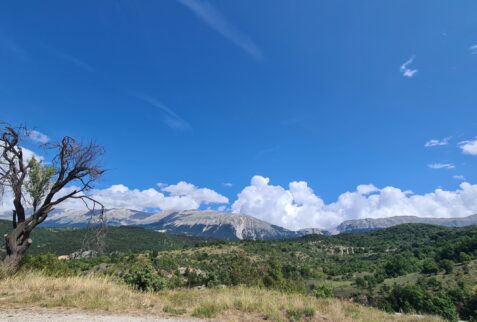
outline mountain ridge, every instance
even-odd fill
[[[462,227],[466,226],[477,225],[477,214],[462,217],[449,218],[408,216],[396,216],[380,218],[369,218],[348,220],[343,222],[334,229],[332,233],[362,232],[383,229],[398,225],[412,223],[426,224],[449,227]]]
[[[105,209],[105,223],[110,226],[135,226],[162,232],[179,235],[186,235],[227,240],[263,240],[296,238],[312,234],[325,235],[358,232],[363,232],[383,229],[398,225],[412,223],[426,224],[449,227],[461,227],[473,225],[477,225],[477,214],[465,217],[447,218],[437,218],[410,216],[396,216],[384,218],[369,218],[348,220],[344,221],[330,232],[319,228],[307,228],[294,231],[264,221],[249,215],[206,210],[163,211],[155,213],[122,208]],[[100,210],[89,211],[70,209],[56,209],[50,213],[47,219],[41,226],[46,227],[66,227],[85,228]]]

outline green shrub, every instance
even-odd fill
[[[135,265],[129,272],[124,275],[124,281],[136,289],[142,291],[159,291],[165,289],[167,286],[167,281],[162,277],[158,275],[154,268],[150,265]]]
[[[314,286],[313,293],[313,295],[317,298],[327,298],[332,297],[332,287],[327,285],[317,285],[319,286]]]
[[[424,274],[436,274],[439,270],[439,268],[437,264],[434,260],[430,259],[428,259],[423,262],[423,263],[421,271]]]

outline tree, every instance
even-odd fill
[[[445,274],[451,274],[453,272],[454,266],[454,262],[450,260],[446,259],[443,259],[440,264],[441,268],[445,271]]]
[[[28,161],[23,148],[20,146],[22,138],[29,133],[25,128],[12,126],[4,124],[0,131],[0,191],[4,193],[8,191],[12,193],[13,199],[13,229],[4,236],[7,255],[4,260],[5,267],[11,271],[16,271],[32,242],[30,236],[32,231],[47,218],[48,214],[58,205],[69,199],[81,199],[88,208],[92,204],[93,214],[96,213],[95,208],[99,205],[101,216],[103,211],[103,205],[85,193],[92,188],[92,183],[100,177],[104,171],[98,163],[99,158],[103,153],[103,149],[94,143],[83,144],[72,138],[67,136],[57,143],[52,143],[44,146],[52,151],[54,156],[50,165],[45,165],[33,158]]]
[[[439,270],[439,268],[436,262],[432,259],[428,259],[423,262],[423,263],[421,271],[424,274],[436,274]]]
[[[55,173],[55,168],[52,166],[42,164],[42,162],[37,161],[35,157],[32,157],[28,164],[29,169],[28,178],[25,184],[25,189],[30,197],[32,204],[33,211],[37,211],[36,210],[39,204],[43,199],[50,188],[52,179]]]

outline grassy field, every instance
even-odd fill
[[[58,307],[107,312],[183,316],[191,316],[210,320],[231,321],[263,321],[264,319],[274,321],[370,321],[436,321],[444,321],[437,317],[405,315],[392,315],[375,309],[362,306],[346,301],[334,299],[319,300],[313,297],[297,294],[290,294],[277,291],[242,287],[203,289],[178,289],[152,293],[135,291],[123,284],[119,284],[108,278],[90,277],[69,277],[57,278],[45,276],[39,273],[23,272],[11,277],[0,279],[0,307],[33,307],[54,308]]]

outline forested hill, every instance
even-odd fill
[[[141,228],[133,227],[108,227],[105,233],[105,252],[134,252],[150,250],[158,251],[178,249],[186,247],[191,247],[212,242],[213,241],[198,237],[175,235],[171,235]],[[30,254],[37,254],[49,252],[59,255],[68,255],[82,248],[84,239],[87,232],[85,229],[67,228],[37,228],[33,232],[31,237],[33,241],[32,247],[28,250]],[[0,220],[0,233],[4,234],[11,229],[11,221]],[[0,257],[4,250],[4,245],[0,242]]]
[[[420,246],[435,244],[446,244],[450,245],[453,241],[477,236],[477,226],[472,226],[456,228],[423,224],[403,224],[384,229],[365,232],[345,233],[329,236],[321,236],[315,235],[305,236],[300,239],[310,241],[321,241],[326,244],[337,244],[356,247],[380,248],[385,249],[390,248]]]
[[[59,228],[39,228],[32,235],[33,243],[30,254],[23,265],[27,269],[38,269],[54,275],[71,275],[88,273],[114,275],[137,288],[148,290],[182,287],[207,287],[243,285],[254,287],[263,287],[310,294],[319,297],[333,296],[353,299],[358,302],[379,307],[385,310],[436,314],[454,322],[459,317],[468,320],[477,316],[477,227],[451,228],[417,224],[406,224],[382,230],[363,233],[349,233],[332,236],[312,235],[294,239],[259,241],[219,241],[187,236],[169,235],[141,228],[123,227],[111,227],[106,230],[106,254],[93,258],[85,258],[67,261],[59,261],[56,256],[69,254],[81,248],[85,233],[83,229]],[[10,230],[10,222],[0,221],[0,231]]]
[[[424,250],[429,248],[449,246],[477,236],[477,226],[454,228],[421,224],[405,224],[385,229],[367,232],[351,233],[345,233],[331,236],[319,235],[309,235],[292,240],[228,242],[183,235],[173,235],[136,227],[123,226],[119,227],[108,227],[106,233],[106,252],[134,252],[148,250],[168,250],[213,243],[228,244],[261,245],[266,244],[273,245],[282,244],[299,245],[303,243],[315,242],[322,248],[338,246],[343,247],[349,247],[348,251],[359,252],[365,249],[380,252],[385,252],[391,249],[410,249],[417,248]],[[85,237],[86,230],[74,228],[38,228],[32,235],[34,243],[29,252],[33,254],[52,252],[60,255],[69,254],[81,248]],[[11,222],[0,219],[0,233],[5,234],[11,227]]]

